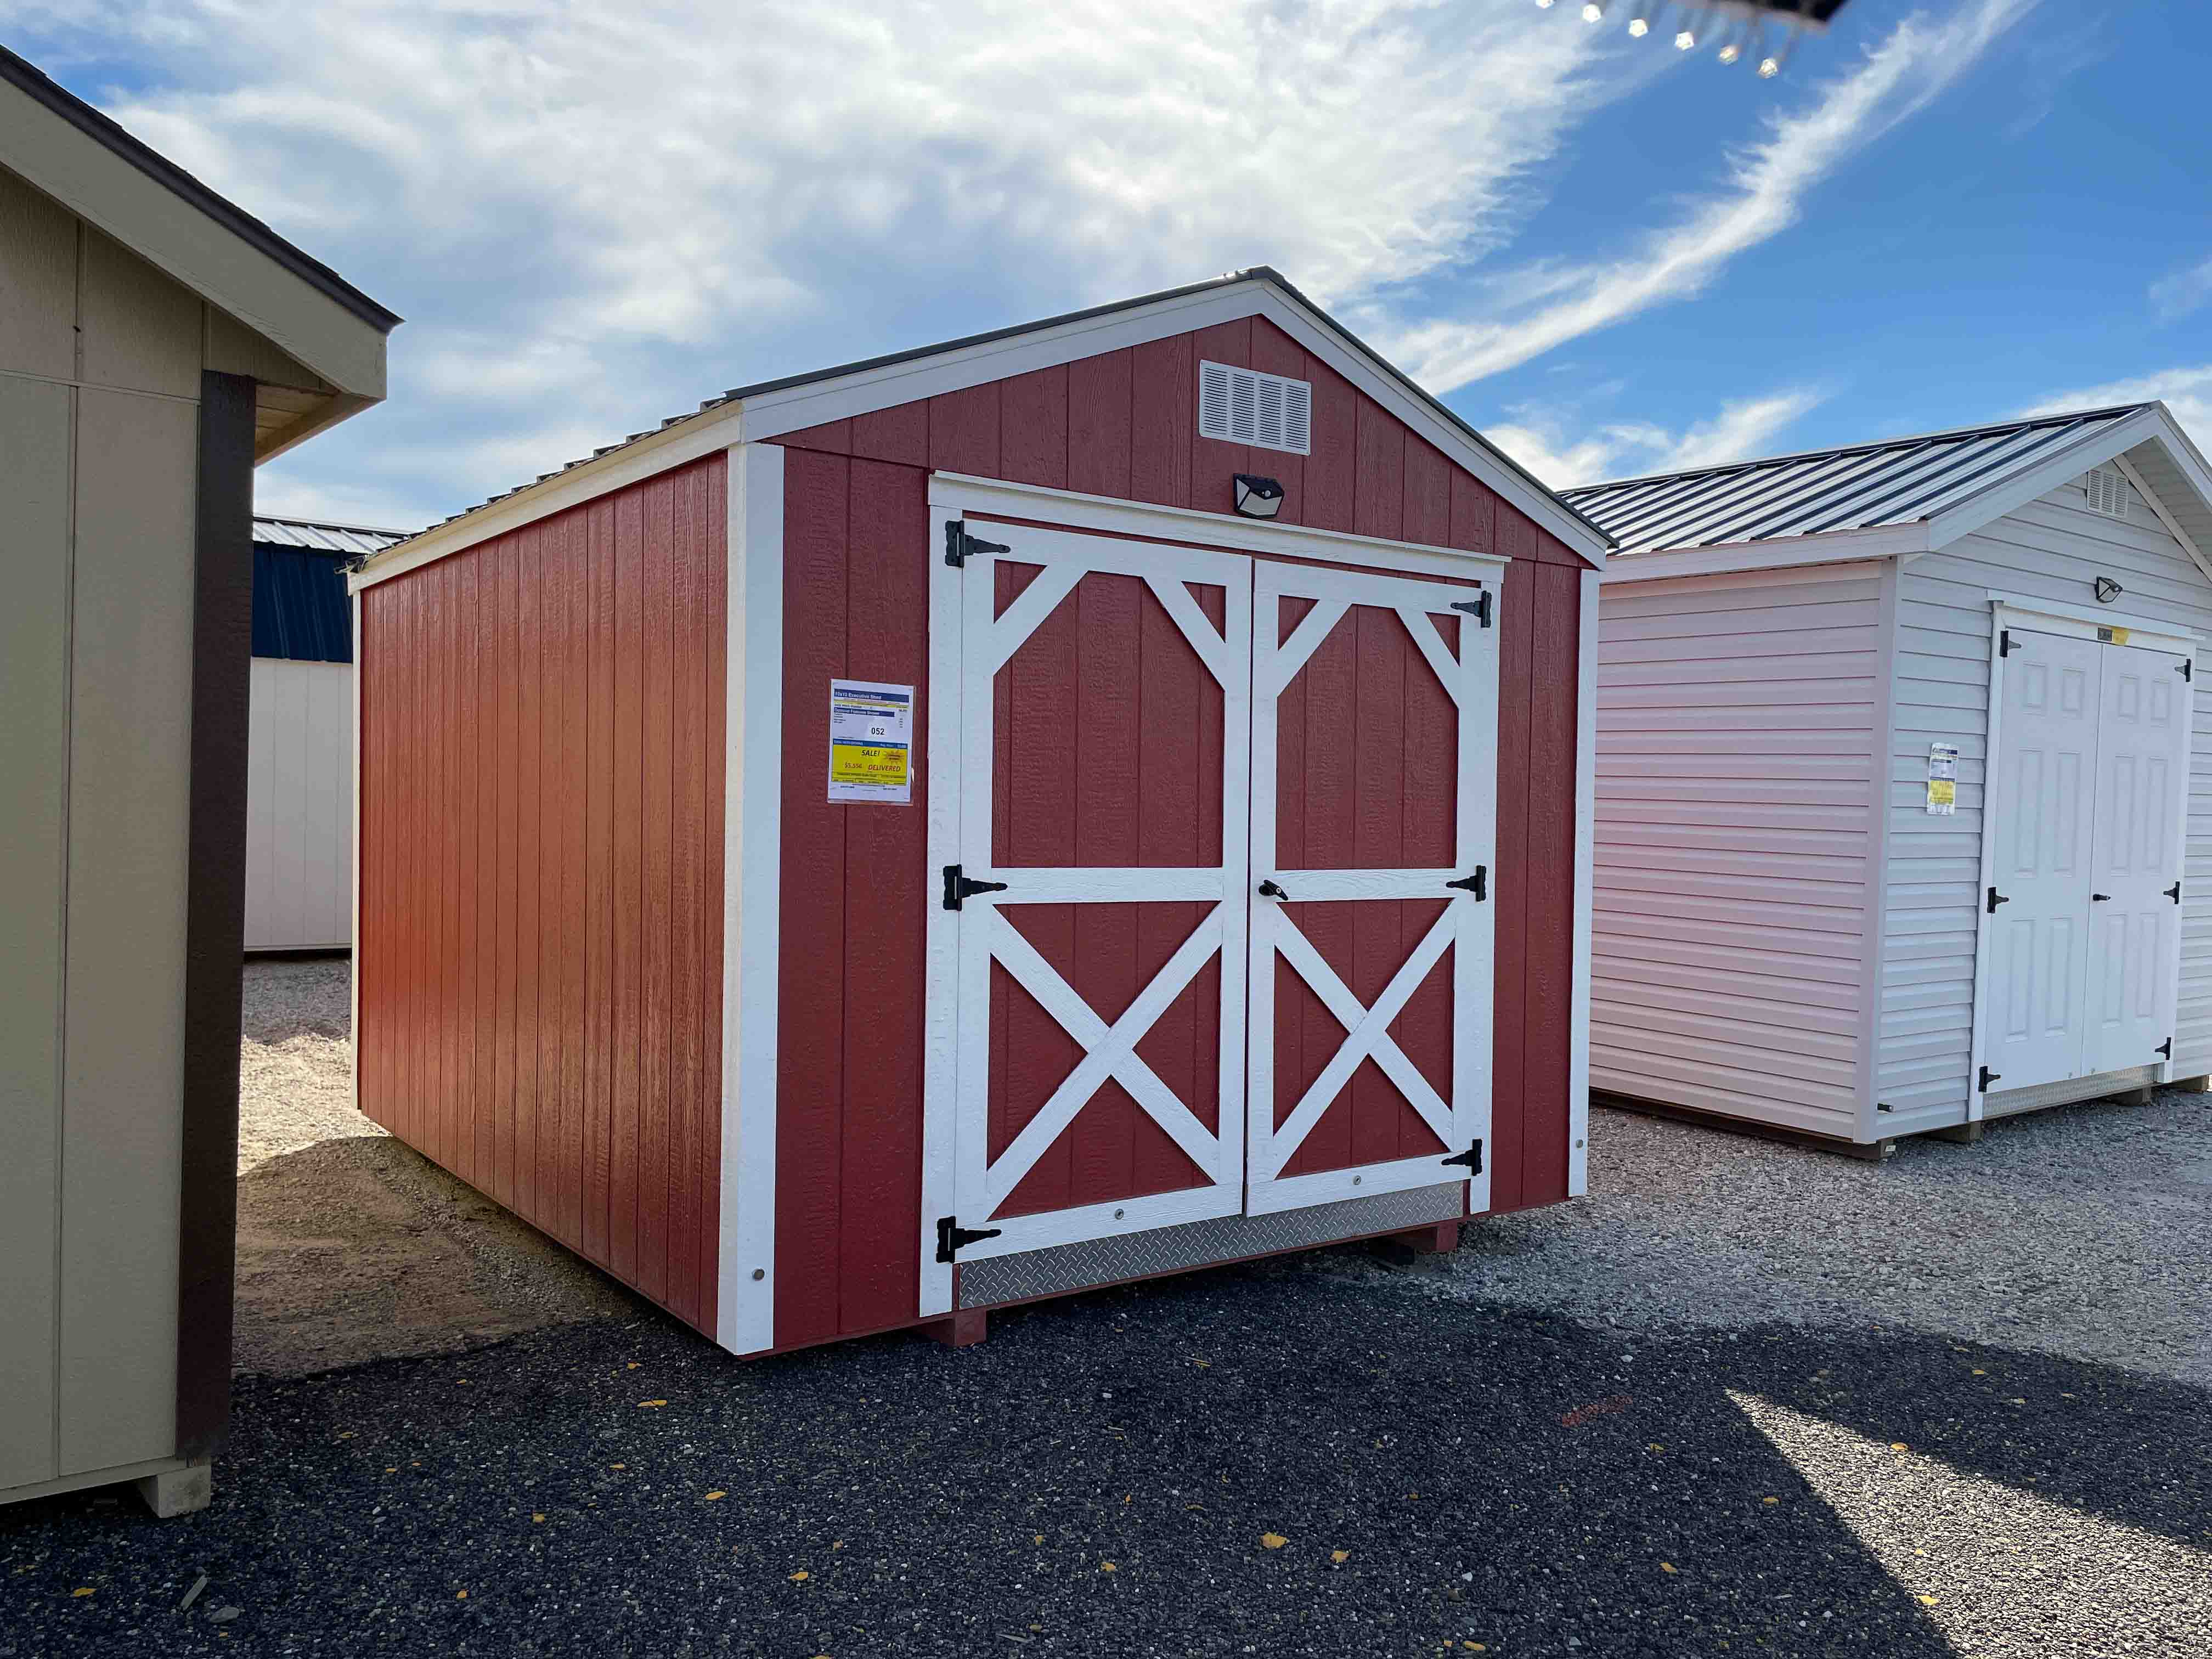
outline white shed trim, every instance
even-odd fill
[[[1334,562],[1382,567],[1465,580],[1469,564],[1500,568],[1510,561],[1497,554],[1462,552],[1320,528],[1250,520],[1200,510],[1162,506],[942,471],[931,477],[928,498],[932,506],[1002,517],[1048,519],[1054,525],[1124,537],[1159,539]]]
[[[2149,618],[2065,602],[2018,595],[1990,589],[1987,595],[1998,613],[1997,623],[2002,625],[2008,612],[2021,624],[2048,627],[2054,623],[2074,625],[2057,627],[2051,631],[2080,634],[2094,639],[2098,628],[2125,628],[2131,636],[2125,645],[2187,653],[2206,636],[2199,631],[2177,628],[2170,620]]]
[[[725,1349],[743,1355],[774,1346],[775,1173],[778,1073],[782,719],[784,452],[779,446],[749,444],[730,448],[728,467],[725,843],[723,910],[721,1166],[715,1339]]]
[[[1657,550],[1618,556],[1603,572],[1607,583],[1630,583],[1685,576],[1734,574],[1888,557],[1909,557],[1931,550],[1925,526],[1909,526]]]
[[[1589,1090],[1590,1003],[1593,974],[1594,868],[1598,676],[1601,574],[1584,571],[1580,580],[1575,802],[1575,890],[1573,901],[1570,1067],[1568,1084],[1569,1128],[1567,1194],[1571,1198],[1587,1194]]]

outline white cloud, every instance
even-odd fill
[[[2019,412],[2023,417],[2161,399],[2198,447],[2212,453],[2212,363],[2196,367],[2179,367],[2132,379],[2051,394]]]
[[[1702,204],[1676,224],[1643,237],[1618,259],[1578,265],[1531,264],[1492,282],[1479,317],[1407,327],[1391,343],[1392,352],[1433,390],[1449,389],[1515,367],[1568,341],[1630,319],[1652,307],[1697,295],[1735,257],[1795,224],[1812,189],[1864,147],[1923,107],[1962,74],[2036,0],[1971,0],[1946,23],[1935,26],[1917,14],[1905,19],[1856,68],[1821,86],[1807,108],[1769,118],[1766,137],[1732,157],[1729,192]]]
[[[0,3],[0,17],[53,70],[143,59],[156,83],[99,100],[111,115],[416,321],[393,337],[392,424],[438,440],[370,452],[337,432],[278,465],[286,476],[327,477],[335,461],[378,470],[425,515],[514,483],[479,435],[543,439],[528,474],[570,458],[562,428],[618,437],[736,383],[1268,262],[1328,304],[1468,264],[1502,246],[1545,186],[1537,171],[1573,124],[1650,70],[1649,56],[1503,0],[1242,0],[1194,10],[1183,0],[965,0],[964,3],[557,0],[112,0],[64,5]]]
[[[1508,410],[1510,420],[1486,425],[1486,435],[1543,482],[1558,489],[1626,477],[1721,465],[1773,452],[1775,437],[1825,400],[1825,393],[1808,388],[1794,388],[1727,404],[1715,416],[1678,431],[1646,422],[1583,423],[1573,411],[1522,405]]]
[[[2160,322],[2170,322],[2188,315],[2212,301],[2212,256],[2190,269],[2174,273],[2151,284],[2148,292],[2149,302]]]

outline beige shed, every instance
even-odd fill
[[[0,527],[10,592],[0,623],[0,1502],[132,1479],[163,1514],[202,1504],[228,1414],[247,753],[252,467],[383,398],[390,313],[12,54],[0,49]]]

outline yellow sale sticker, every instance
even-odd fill
[[[830,702],[828,799],[834,803],[911,804],[911,732],[915,687],[833,679]]]

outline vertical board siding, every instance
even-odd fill
[[[726,580],[725,460],[715,455],[377,586],[362,594],[362,811],[360,1059],[363,1109],[395,1134],[695,1326],[713,1325],[720,1147],[720,918]]]
[[[1879,567],[1855,565],[1607,586],[1601,609],[1598,666],[1590,1078],[1595,1089],[1852,1138],[1860,1115],[1862,963],[1875,939],[1870,842],[1880,791],[1873,762],[1882,727]],[[1553,1005],[1564,1009],[1566,979],[1560,977]]]
[[[1582,561],[1265,319],[1255,318],[786,434],[784,880],[779,1016],[775,1346],[789,1347],[912,1322],[917,1309],[923,910],[930,902],[925,840],[926,709],[916,708],[914,805],[830,805],[825,796],[828,681],[843,677],[915,684],[926,699],[929,469],[1029,482],[1158,505],[1228,511],[1231,472],[1261,471],[1285,485],[1281,522],[1417,539],[1462,550],[1511,552],[1502,607],[1492,1206],[1499,1211],[1559,1200],[1566,1194],[1577,625]],[[1311,453],[1305,458],[1198,437],[1195,366],[1202,357],[1310,380],[1314,387]],[[1187,1161],[1131,1107],[1119,1118],[1094,1103],[1032,1172],[1031,1183],[1066,1182],[1069,1193],[1160,1190],[1186,1181]],[[1107,1013],[1177,943],[1152,932],[1194,923],[1158,906],[1132,939],[1103,906],[1079,939],[1073,920],[1007,915]],[[1040,1010],[1012,1036],[1026,995],[1002,982],[994,991],[994,1067],[1007,1092],[994,1133],[1008,1139],[1072,1063],[1064,1033]],[[1210,968],[1139,1046],[1164,1080],[1208,1116],[1218,1109]],[[1185,862],[1188,850],[1149,836],[1140,812],[1133,862]],[[1102,800],[1085,833],[1127,837],[1128,829]],[[1368,947],[1377,962],[1407,944],[1418,916]],[[1448,1067],[1449,1050],[1407,1036],[1419,1065]],[[1028,1183],[1012,1209],[1067,1201]],[[1050,641],[1048,628],[1018,655],[1028,662]],[[1085,623],[1103,586],[1085,581]],[[1130,758],[1102,731],[1100,755]],[[1014,787],[1002,745],[996,783]],[[1094,629],[1080,649],[1112,648]],[[1366,1133],[1396,1122],[1370,1112]]]
[[[350,943],[351,814],[350,738],[352,673],[351,664],[257,658],[251,664],[245,942],[248,951],[343,947]]]
[[[1992,591],[2087,606],[2095,575],[2113,575],[2125,588],[2117,610],[2166,619],[2177,629],[2212,634],[2212,585],[2131,489],[2127,520],[2089,512],[2079,482],[2060,487],[1974,534],[1905,566],[1899,580],[1895,739],[1887,771],[1890,844],[1882,924],[1885,958],[1875,1078],[1877,1097],[1893,1109],[1884,1122],[1900,1130],[1961,1121],[1968,1104],[1987,740]],[[2212,1073],[2212,728],[2206,653],[2199,649],[2185,877],[2179,1016],[2172,1076]],[[1957,813],[1936,817],[1924,812],[1925,760],[1930,741],[1951,742],[1960,748]]]

